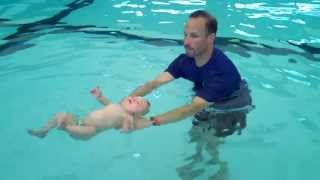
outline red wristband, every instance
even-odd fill
[[[159,126],[161,123],[160,118],[154,117],[149,118],[151,119],[153,127],[154,126]]]

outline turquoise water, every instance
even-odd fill
[[[2,0],[0,4],[0,98],[2,102],[0,113],[2,122],[0,126],[1,145],[0,152],[0,179],[49,180],[60,180],[147,179],[197,179],[202,180],[214,175],[212,179],[235,180],[298,180],[302,179],[319,180],[318,168],[320,164],[320,114],[319,107],[320,59],[319,41],[320,1],[254,1],[238,2],[234,1],[222,2],[194,0],[184,1],[151,1],[147,0],[125,1],[105,1],[101,0],[73,1],[61,0],[57,1],[35,0],[8,1]],[[202,160],[192,164],[192,158],[187,158],[195,154],[195,144],[189,142],[190,118],[172,125],[150,128],[127,135],[115,131],[105,132],[86,142],[79,142],[58,131],[53,131],[44,139],[40,140],[27,135],[26,129],[40,126],[57,111],[68,111],[83,115],[100,106],[88,92],[92,88],[99,84],[106,95],[116,102],[139,85],[152,78],[165,68],[183,49],[179,44],[182,37],[183,25],[189,13],[196,9],[206,9],[216,15],[219,21],[219,30],[217,44],[234,62],[250,84],[257,108],[249,114],[247,127],[241,136],[236,135],[230,136],[216,146],[218,164],[206,163],[210,158],[206,151]],[[191,83],[179,79],[177,82],[161,88],[146,97],[153,103],[150,115],[157,114],[189,102],[191,98]],[[181,174],[182,167],[190,171]]]

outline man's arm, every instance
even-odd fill
[[[173,80],[174,80],[174,78],[170,73],[166,72],[162,72],[162,73],[155,78],[155,79],[148,82],[141,86],[140,86],[133,91],[129,96],[144,96],[148,94],[158,87]]]
[[[192,103],[183,106],[172,110],[167,112],[153,117],[153,118],[158,120],[161,125],[164,124],[173,123],[186,118],[187,117],[191,116],[203,109],[207,107],[208,107],[209,103],[204,99],[200,97],[196,96],[192,101]]]

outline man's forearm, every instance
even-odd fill
[[[140,86],[133,91],[130,95],[131,96],[144,96],[148,94],[154,89],[156,88],[156,85],[151,81],[147,83],[141,86]]]
[[[189,104],[182,107],[178,108],[177,108],[163,114],[162,114],[155,116],[155,117],[159,119],[160,123],[163,124],[173,123],[181,120],[193,115],[201,110],[206,107],[208,106],[204,104],[199,105]]]

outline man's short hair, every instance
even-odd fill
[[[206,11],[202,10],[199,10],[195,11],[189,15],[189,18],[196,18],[201,17],[207,20],[206,24],[207,32],[208,34],[212,34],[212,33],[216,34],[217,30],[218,23],[216,19],[216,18]]]

